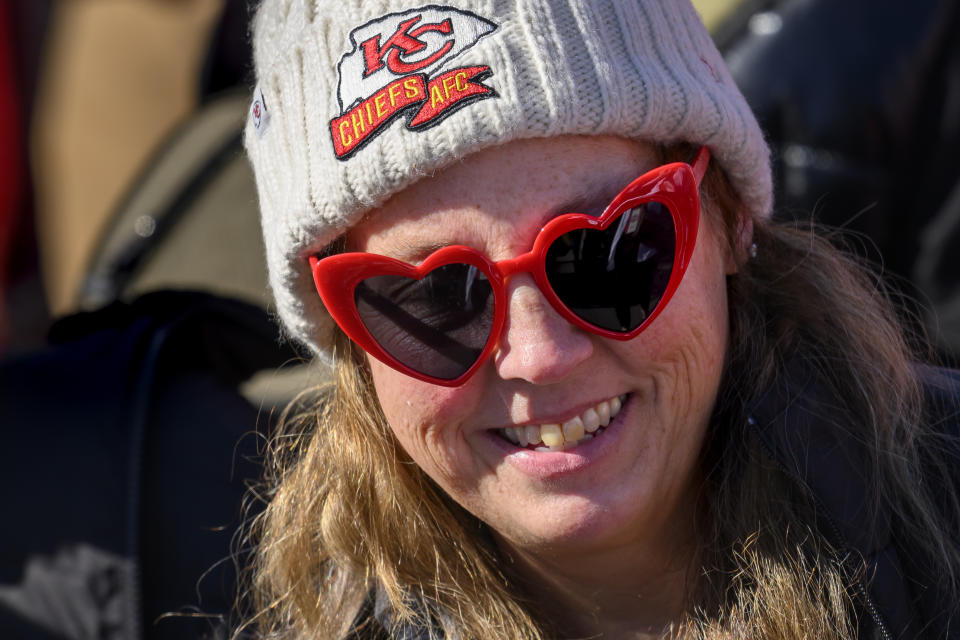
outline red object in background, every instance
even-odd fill
[[[8,7],[4,5],[0,13],[0,126],[3,132],[0,136],[4,141],[0,146],[0,351],[3,347],[8,330],[5,300],[12,249],[12,242],[23,204],[25,171],[20,107],[21,101],[15,77],[13,48]]]

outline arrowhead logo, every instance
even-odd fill
[[[493,74],[488,65],[481,65],[447,69],[449,62],[498,28],[496,24],[472,13],[444,6],[430,5],[422,8],[387,15],[354,28],[350,34],[352,49],[343,56],[338,65],[338,100],[340,115],[331,121],[331,135],[337,159],[346,160],[387,127],[401,113],[410,114],[405,127],[413,132],[435,125],[455,111],[475,101],[496,96],[496,91],[479,82]]]

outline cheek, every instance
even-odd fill
[[[376,392],[383,414],[401,446],[420,468],[442,486],[448,487],[456,482],[467,456],[467,447],[464,433],[479,399],[474,386],[468,384],[457,388],[448,388],[423,382],[400,373],[372,358],[367,359]]]
[[[698,482],[697,464],[714,406],[723,371],[728,331],[726,281],[721,263],[702,255],[691,267],[673,300],[647,331],[636,340],[630,366],[638,382],[638,397],[635,403],[638,449],[646,453],[637,456],[639,484],[652,498],[650,504],[665,505],[682,503]]]
[[[691,279],[663,315],[658,331],[655,347],[658,351],[656,359],[670,364],[688,375],[690,384],[715,378],[722,366],[725,355],[729,327],[725,281],[722,275],[711,278]]]
[[[643,367],[649,374],[650,409],[655,409],[667,429],[703,427],[709,419],[721,379],[726,352],[729,328],[725,269],[721,251],[713,235],[707,232],[678,291],[663,312],[637,342],[634,367]]]
[[[657,346],[660,352],[653,357],[657,365],[655,375],[657,404],[663,411],[667,411],[689,426],[705,426],[712,411],[722,374],[726,350],[728,324],[725,299],[718,296],[711,305],[703,304],[677,309],[677,322],[664,327],[669,334]]]

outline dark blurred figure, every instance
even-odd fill
[[[269,401],[247,383],[258,371],[272,372],[298,355],[277,340],[279,331],[262,305],[202,291],[133,291],[118,286],[99,308],[57,320],[42,345],[48,324],[42,319],[24,331],[11,323],[18,347],[0,359],[0,427],[7,449],[3,526],[0,530],[0,637],[27,640],[153,640],[226,637],[237,586],[234,550],[246,487],[260,476],[257,429],[267,428],[273,408],[290,398]],[[138,196],[147,182],[153,187],[147,200],[163,210],[153,233],[137,235],[124,212],[132,207],[129,201],[118,206],[109,229],[111,244],[131,268],[148,264],[166,242],[181,263],[202,252],[227,253],[232,248],[209,243],[184,250],[166,231],[186,216],[217,216],[214,226],[242,219],[233,204],[210,196],[228,189],[249,170],[238,145],[247,99],[247,2],[226,2],[207,49],[203,73],[195,79],[202,102],[196,117],[212,110],[227,142],[210,143],[204,135],[186,135],[160,149],[129,193]],[[35,79],[47,19],[40,1],[0,3],[0,88],[4,122],[23,134],[33,95],[33,87],[7,82],[8,65],[26,64],[15,78]],[[11,136],[0,159],[0,205],[0,262],[10,264],[5,249],[26,252],[33,283],[32,300],[42,301],[27,186],[25,137]],[[203,175],[168,181],[160,191],[149,177],[157,168],[185,163]],[[236,118],[231,96],[225,118],[222,92],[237,87],[244,93]],[[242,217],[251,237],[260,240],[255,215]],[[111,280],[125,285],[141,273],[135,269]],[[19,23],[18,37],[8,41],[1,30]],[[0,269],[0,287],[18,286]],[[18,304],[7,309],[15,319],[26,317]],[[240,197],[254,210],[256,199],[239,189]],[[246,260],[254,264],[263,251],[247,250]],[[201,265],[186,265],[185,271],[199,273]]]
[[[960,356],[960,36],[960,4],[954,0],[791,0],[748,2],[718,36],[731,70],[773,143],[777,181],[777,213],[804,221],[812,214],[817,221],[864,234],[862,251],[869,259],[879,262],[906,294],[917,298],[932,341],[951,360]]]
[[[3,496],[4,525],[0,533],[0,637],[22,640],[176,640],[182,638],[224,638],[236,593],[237,574],[231,553],[242,517],[241,502],[249,483],[260,477],[258,428],[265,429],[271,412],[243,395],[241,384],[260,370],[275,370],[295,355],[276,343],[277,329],[262,308],[203,293],[155,292],[129,303],[117,302],[95,312],[77,314],[55,323],[47,348],[0,363],[0,421],[8,454],[4,467],[12,480]]]

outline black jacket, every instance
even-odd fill
[[[864,475],[866,448],[841,427],[845,419],[845,404],[828,392],[810,369],[794,365],[779,385],[767,391],[748,412],[749,431],[760,439],[765,449],[789,477],[801,486],[817,506],[820,529],[843,555],[862,556],[867,564],[865,583],[861,584],[860,638],[960,638],[960,604],[951,602],[930,583],[931,568],[923,565],[909,549],[900,545],[890,515],[881,511],[873,522],[867,522],[866,506],[873,489]],[[960,488],[960,378],[957,372],[926,367],[921,370],[928,420],[942,435],[943,453],[956,461],[951,483]]]

